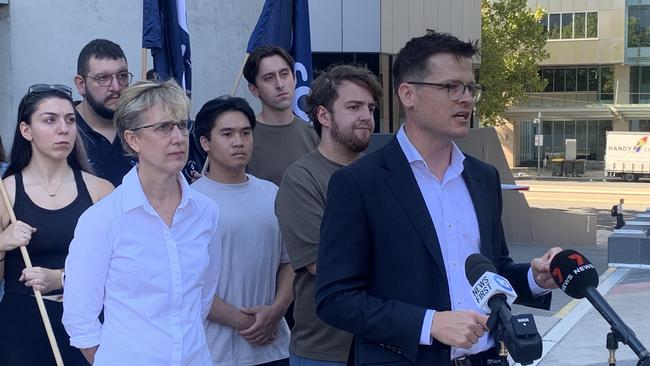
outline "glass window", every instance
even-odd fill
[[[578,120],[576,123],[576,136],[577,154],[581,154],[588,155],[587,140],[587,121],[582,120]]]
[[[597,160],[597,155],[598,133],[598,121],[587,121],[587,147],[589,156],[589,160]]]
[[[550,14],[549,17],[549,39],[560,39],[560,14]]]
[[[588,75],[587,68],[578,68],[577,71],[577,90],[580,91],[587,91],[588,89]]]
[[[630,69],[630,96],[629,96],[631,104],[635,104],[639,103],[639,74],[640,66],[631,66]]]
[[[644,66],[639,67],[640,71],[639,88],[639,103],[650,103],[650,67]]]
[[[565,90],[565,69],[563,68],[558,68],[554,70],[554,91],[559,92],[564,92]]]
[[[587,13],[587,38],[597,38],[598,36],[598,12],[591,12]]]
[[[639,120],[638,131],[641,131],[646,132],[650,131],[650,120]]]
[[[583,38],[585,38],[586,34],[586,13],[575,13],[574,16],[574,38],[578,39]]]
[[[598,121],[597,141],[596,148],[597,160],[604,160],[604,156],[606,148],[606,131],[612,131],[612,120],[604,120],[602,121]]]
[[[565,139],[572,139],[576,138],[576,121],[565,121],[564,129],[565,133]]]
[[[554,89],[554,74],[552,69],[541,69],[541,77],[546,80],[547,80],[547,84],[544,90],[544,92],[552,92]]]
[[[598,91],[599,89],[599,72],[598,68],[589,68],[588,71],[588,90],[591,91]]]
[[[627,36],[628,40],[628,47],[650,47],[650,5],[632,5],[628,7],[628,32]]]
[[[544,151],[542,155],[543,157],[547,153],[551,153],[553,152],[552,148],[553,122],[554,121],[542,121],[542,134],[545,136],[542,149]]]
[[[553,142],[552,148],[554,153],[564,153],[564,121],[554,121]]]
[[[574,68],[568,68],[570,69],[566,69],[566,91],[576,91],[577,74],[577,70]]]
[[[561,24],[562,28],[561,35],[561,39],[572,39],[573,37],[573,13],[563,13],[561,19]]]
[[[519,126],[520,128],[520,138],[519,161],[520,166],[532,166],[532,162],[536,161],[535,154],[537,149],[534,145],[534,126],[531,120],[525,120],[520,122]]]
[[[612,101],[614,94],[614,86],[613,67],[602,67],[600,70],[601,75],[601,79],[600,91],[601,95],[600,97],[601,101]]]

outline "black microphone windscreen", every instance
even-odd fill
[[[551,262],[550,267],[551,274],[554,281],[559,288],[570,296],[579,299],[585,297],[585,290],[589,287],[597,287],[599,281],[598,274],[592,263],[581,254],[573,250],[564,250],[556,255]]]
[[[480,254],[476,253],[470,255],[466,260],[465,265],[465,269],[466,275],[468,282],[472,285],[486,272],[498,273],[493,263],[487,258]]]

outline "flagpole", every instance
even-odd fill
[[[57,366],[64,366],[61,355],[52,327],[42,296],[41,292],[32,287],[36,300],[37,304],[46,332],[54,357]],[[17,220],[10,201],[4,182],[0,181],[0,193],[5,206],[9,214],[11,223],[15,223]],[[26,246],[19,246],[26,268],[31,268],[32,264]]]
[[[142,48],[141,53],[141,80],[146,80],[147,68],[147,48]]]
[[[233,96],[236,94],[239,85],[243,74],[243,70],[248,59],[250,55],[249,53],[246,53],[244,57],[243,61],[238,73],[230,95]]]

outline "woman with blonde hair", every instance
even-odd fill
[[[189,101],[184,92],[173,80],[162,83],[143,81],[126,88],[120,97],[114,118],[119,136],[127,153],[136,156],[139,162],[123,179],[122,183],[115,191],[82,215],[77,226],[66,263],[67,274],[63,321],[72,345],[80,349],[92,365],[168,365],[201,366],[210,364],[210,355],[206,344],[202,321],[207,317],[216,289],[218,269],[212,262],[218,263],[219,239],[214,223],[218,221],[218,209],[214,201],[191,189],[180,172],[187,160],[189,141],[188,121]],[[97,318],[103,308],[105,319],[102,325]]]

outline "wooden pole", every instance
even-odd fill
[[[243,74],[243,69],[250,55],[249,53],[246,53],[244,57],[243,61],[238,73],[230,95],[233,96],[236,94],[239,85]]]
[[[45,327],[47,335],[57,366],[64,366],[63,361],[53,331],[42,297],[41,292],[32,287],[35,296],[39,311]],[[4,182],[0,181],[0,192],[5,206],[10,216],[11,223],[15,223],[17,220],[10,201]],[[25,246],[19,246],[26,268],[31,268],[32,266],[31,260]]]
[[[147,68],[147,48],[142,48],[141,53],[141,80],[146,80]]]

